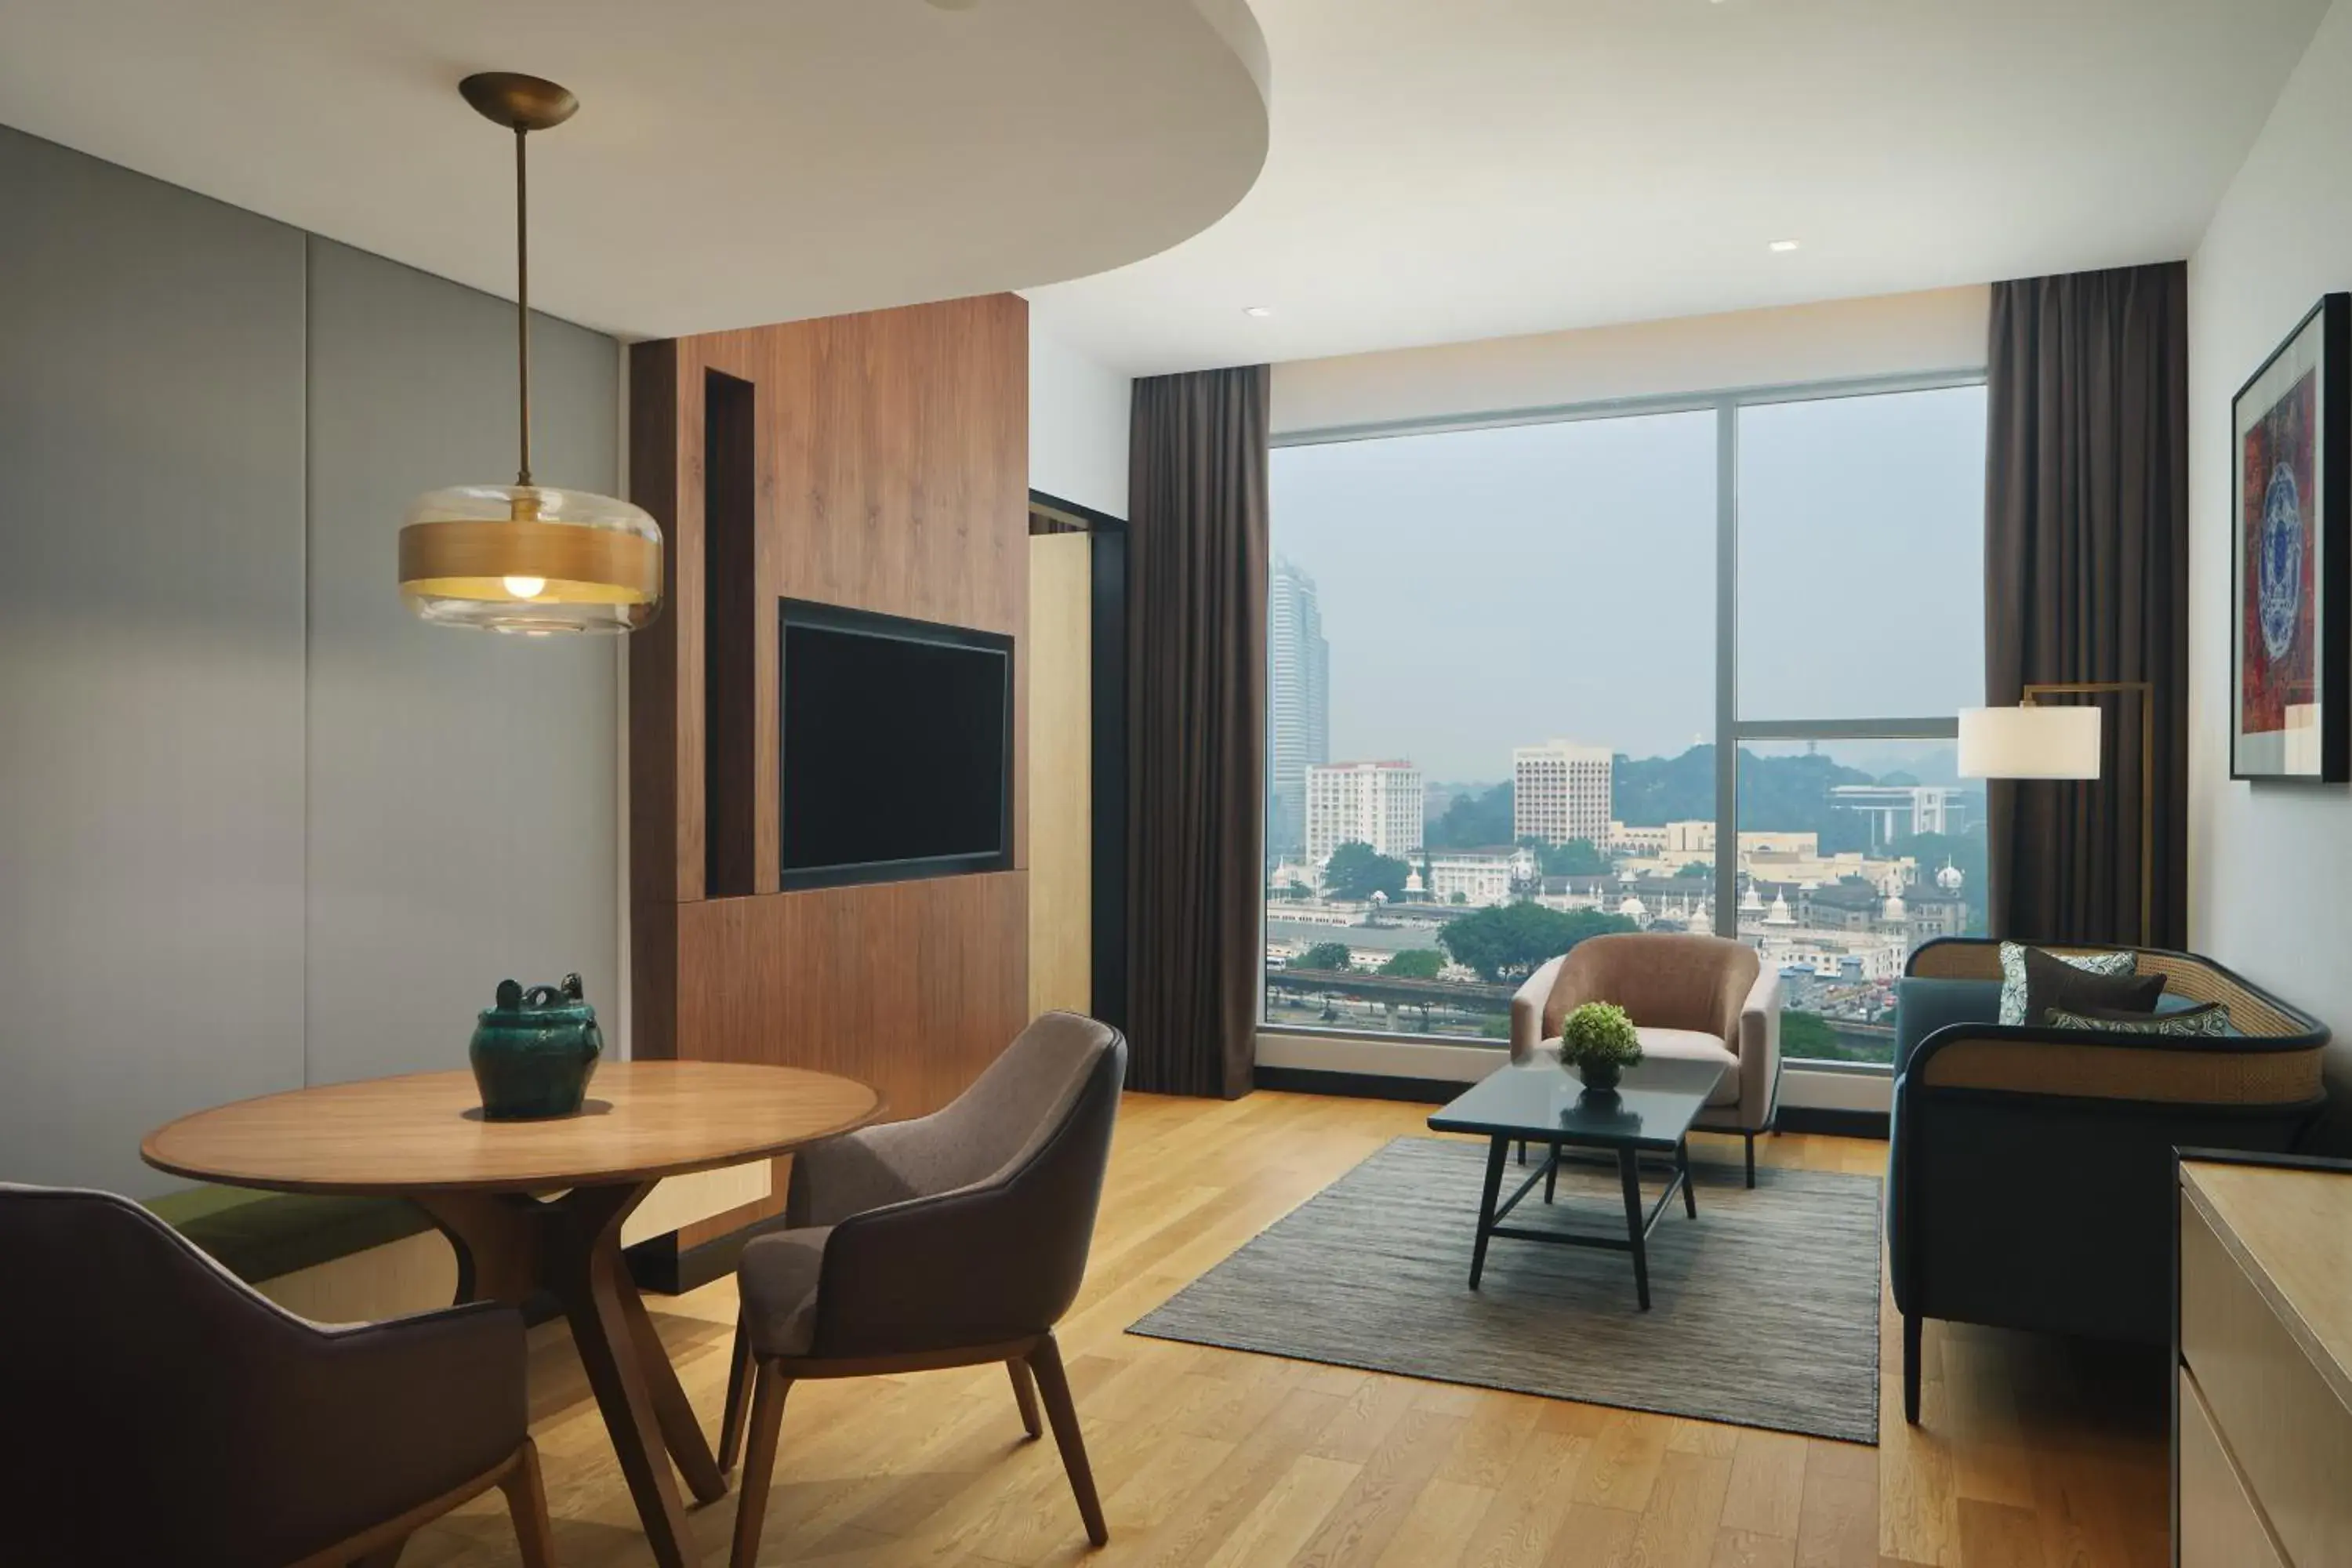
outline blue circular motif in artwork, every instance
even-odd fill
[[[2305,537],[2298,485],[2288,465],[2281,462],[2273,469],[2265,494],[2257,580],[2260,624],[2266,653],[2273,662],[2284,659],[2294,644],[2305,588]]]

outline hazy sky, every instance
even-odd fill
[[[1434,782],[1507,778],[1511,747],[1559,735],[1641,756],[1675,752],[1713,734],[1715,623],[1715,415],[1700,411],[1276,448],[1271,458],[1273,548],[1315,577],[1330,654],[1332,758],[1409,757]],[[1740,415],[1741,711],[1748,718],[1909,717],[1949,713],[1981,701],[1983,392],[1969,389],[1753,407]]]

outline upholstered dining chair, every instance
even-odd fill
[[[1595,935],[1535,970],[1511,1004],[1512,1060],[1530,1061],[1542,1050],[1556,1050],[1564,1017],[1585,1002],[1610,1002],[1625,1008],[1636,1026],[1645,1057],[1707,1061],[1722,1068],[1722,1078],[1693,1127],[1740,1135],[1744,1142],[1747,1186],[1755,1186],[1755,1139],[1775,1124],[1780,1075],[1780,991],[1778,975],[1764,968],[1756,951],[1738,942],[1703,933],[1646,932]]]
[[[505,1489],[526,1568],[553,1568],[545,1501],[526,1415],[524,1322],[514,1310],[482,1303],[341,1329],[313,1324],[276,1307],[136,1204],[100,1192],[0,1184],[0,1247],[12,1283],[0,1296],[0,1405],[10,1431],[12,1457],[0,1468],[1,1557],[11,1563],[131,1568],[167,1563],[215,1568],[380,1568],[394,1563],[409,1533],[495,1485]]]
[[[732,1568],[751,1568],[756,1558],[787,1391],[794,1382],[1005,1363],[1027,1435],[1041,1436],[1036,1395],[1042,1396],[1088,1538],[1097,1547],[1108,1540],[1053,1328],[1075,1299],[1084,1274],[1124,1071],[1127,1043],[1118,1031],[1089,1018],[1056,1011],[1037,1017],[961,1097],[931,1116],[863,1129],[795,1154],[787,1193],[786,1228],[750,1242],[738,1267],[741,1307],[721,1431],[719,1466],[733,1468],[749,1425],[732,1551]]]

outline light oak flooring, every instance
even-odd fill
[[[2063,1568],[2155,1564],[2167,1560],[2165,1408],[2161,1357],[2114,1356],[1995,1331],[1928,1326],[1924,1426],[1906,1429],[1899,1405],[1899,1340],[1890,1301],[1882,1331],[1882,1447],[1874,1448],[1133,1338],[1124,1327],[1395,1135],[1423,1133],[1427,1107],[1262,1092],[1234,1103],[1127,1097],[1086,1288],[1060,1334],[1112,1535],[1108,1548],[1089,1554],[1052,1442],[1027,1442],[1001,1367],[796,1386],[791,1393],[761,1563],[855,1568],[1097,1563],[1197,1568]],[[533,1331],[533,1422],[566,1568],[617,1568],[648,1562],[609,1447],[563,1329]],[[715,1434],[734,1308],[731,1280],[650,1304],[690,1396]],[[517,1562],[495,1493],[415,1538],[404,1568],[488,1568]],[[1883,1143],[1793,1134],[1759,1144],[1765,1162],[1878,1174]],[[706,1564],[724,1563],[732,1496],[692,1516]],[[1737,1142],[1693,1139],[1694,1158],[1736,1158]]]

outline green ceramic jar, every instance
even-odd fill
[[[583,1107],[586,1087],[600,1057],[604,1043],[593,1007],[583,1001],[581,976],[572,973],[560,985],[525,989],[510,978],[499,984],[496,1006],[481,1011],[469,1047],[469,1058],[479,1089],[486,1121],[543,1119],[577,1114]]]

